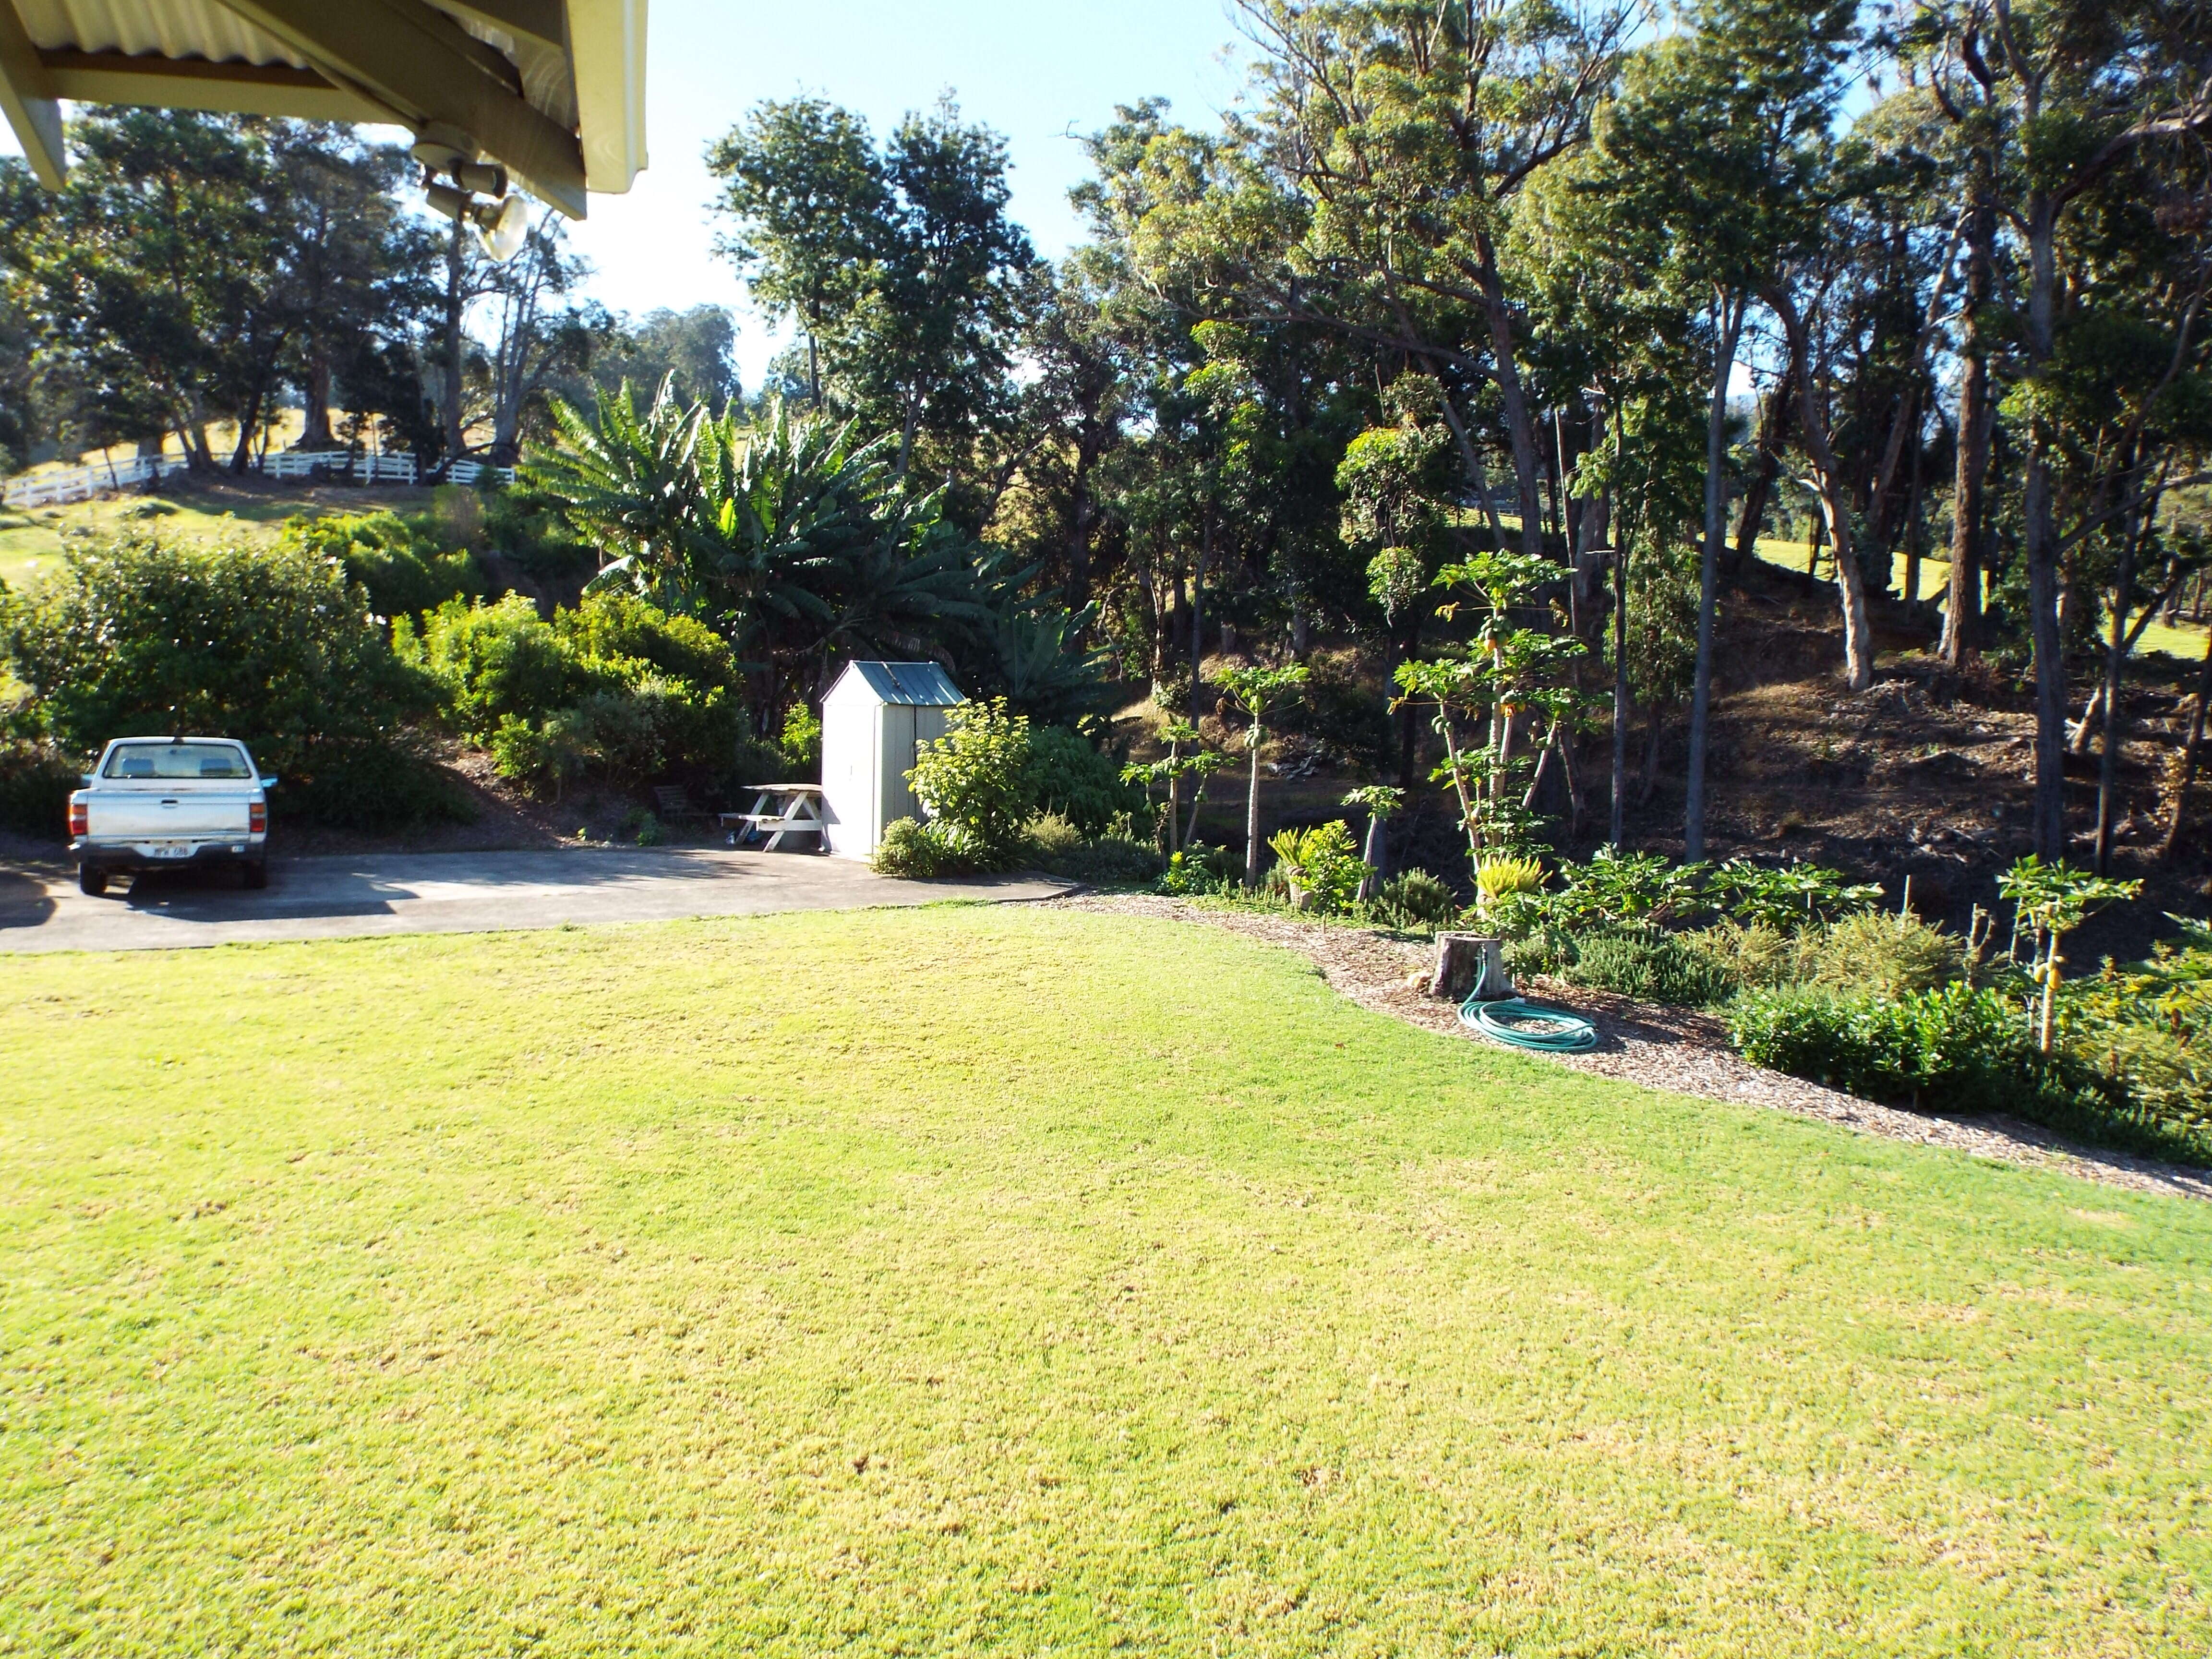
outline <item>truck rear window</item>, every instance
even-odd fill
[[[253,775],[241,750],[228,744],[162,743],[119,744],[111,754],[100,775],[113,779],[184,780],[193,779],[246,780]]]

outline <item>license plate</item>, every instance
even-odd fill
[[[181,859],[189,857],[193,850],[189,842],[174,842],[153,843],[149,849],[154,857],[161,859]]]

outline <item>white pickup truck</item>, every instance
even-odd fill
[[[88,896],[103,894],[111,873],[176,867],[186,864],[225,863],[240,865],[246,888],[266,887],[266,791],[278,781],[260,775],[243,744],[228,738],[137,737],[112,740],[69,802],[70,849],[79,866],[80,886]]]

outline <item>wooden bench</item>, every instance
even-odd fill
[[[704,810],[694,805],[682,785],[655,786],[653,790],[656,803],[658,816],[665,821],[679,821],[689,818],[704,818],[707,815]]]

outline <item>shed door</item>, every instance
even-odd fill
[[[916,738],[916,711],[912,706],[886,705],[882,710],[882,733],[880,799],[883,804],[878,830],[902,817],[921,818],[923,813],[904,775],[915,763]]]

